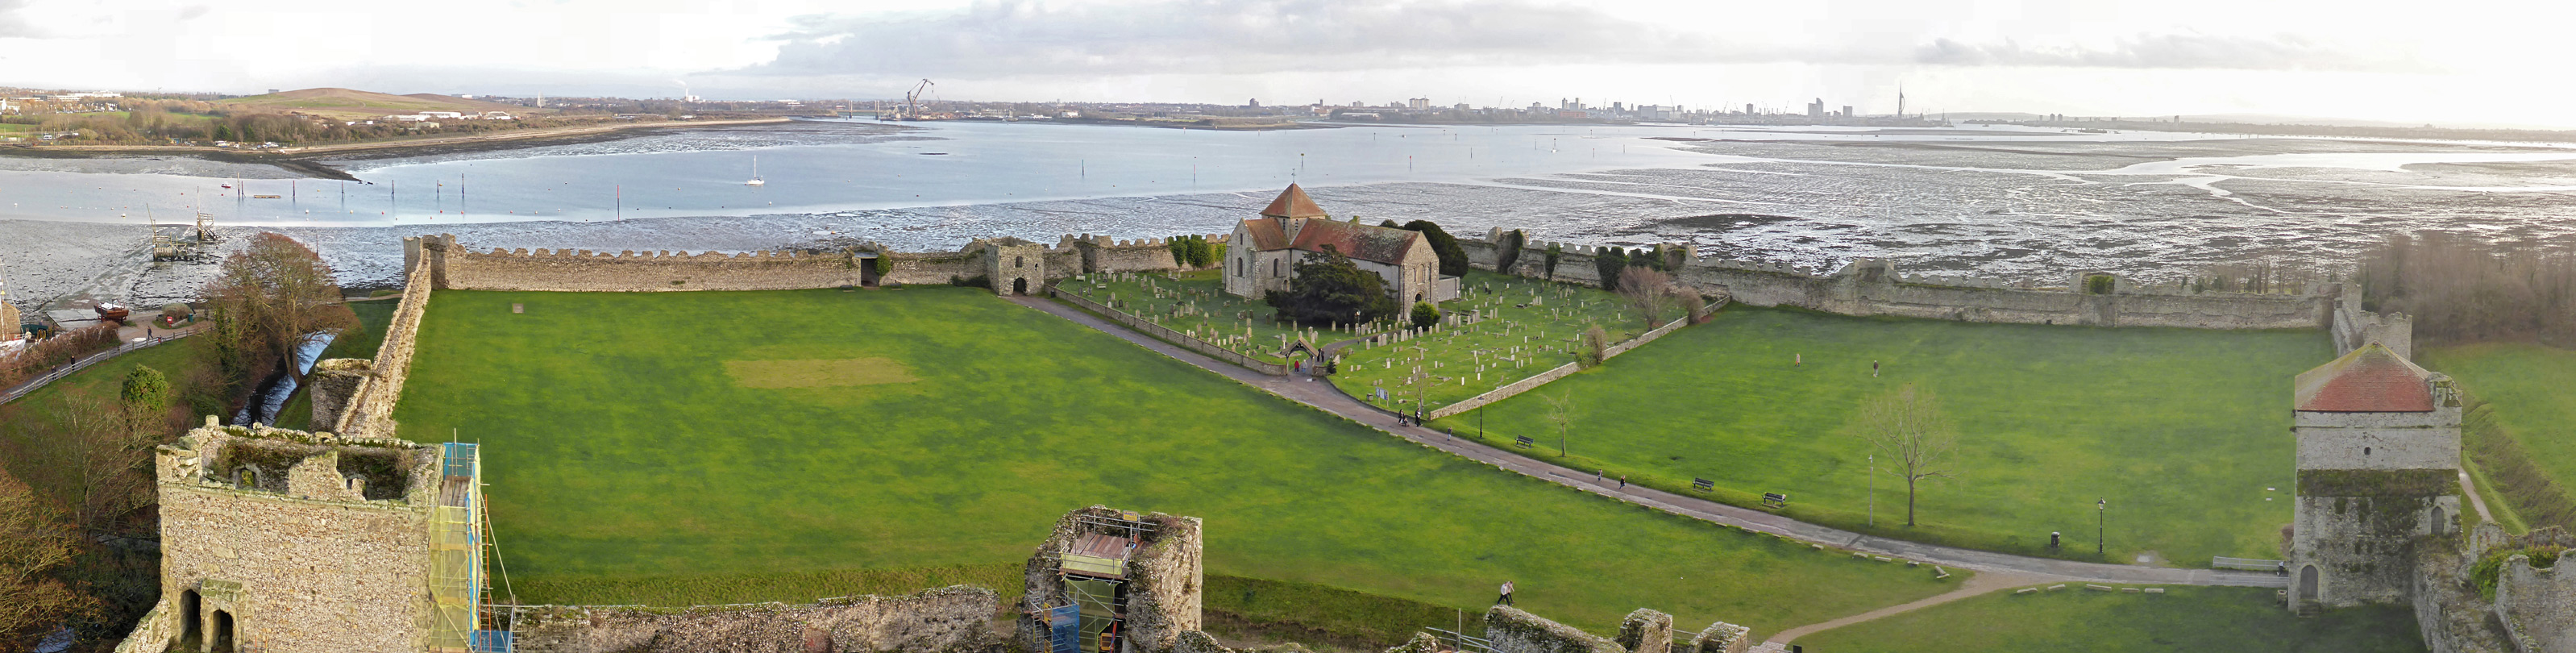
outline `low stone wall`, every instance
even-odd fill
[[[1467,399],[1427,412],[1425,418],[1436,419],[1466,412],[1537,388],[1555,380],[1568,376],[1582,369],[1578,363],[1568,363]],[[1688,324],[1688,316],[1673,321],[1630,340],[1606,348],[1605,359],[1617,356],[1661,337]]]
[[[1147,334],[1215,358],[1271,376],[1287,376],[1290,372],[1288,365],[1268,363],[1227,349],[1155,323],[1149,320],[1114,309],[1071,293],[1054,293],[1050,287],[1049,293],[1054,297],[1095,313]]]
[[[827,599],[804,605],[772,603],[667,609],[627,606],[534,606],[521,608],[513,625],[516,650],[531,653],[701,653],[710,651],[796,653],[805,651],[858,652],[880,651],[982,653],[1000,644],[988,621],[999,609],[997,594],[987,588],[959,585],[897,597],[867,596]]]
[[[2518,554],[2504,560],[2500,570],[2494,600],[2496,615],[2521,651],[2576,652],[2576,572],[2565,571],[2569,562],[2564,559],[2551,568],[2535,568],[2527,556]],[[2562,529],[2544,528],[2518,538],[2515,544],[2545,543],[2563,547],[2576,544]]]

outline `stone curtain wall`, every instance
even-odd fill
[[[1054,297],[1116,321],[1128,327],[1189,349],[1193,351],[1271,376],[1287,376],[1290,372],[1288,365],[1264,362],[1162,326],[1149,320],[1114,309],[1071,293],[1053,293]]]
[[[1581,370],[1580,363],[1568,363],[1493,390],[1425,413],[1428,419],[1436,419],[1458,414],[1532,390]],[[1630,340],[1609,347],[1606,351],[1605,361],[1659,338],[1688,324],[1688,316],[1673,321]]]
[[[2331,332],[2337,348],[2337,357],[2376,341],[2403,358],[2411,359],[2411,317],[2401,313],[2378,313],[2361,310],[2361,298],[2357,292],[2345,295],[2335,302]]]
[[[420,445],[394,441],[326,437],[294,431],[210,426],[193,430],[177,444],[161,446],[155,453],[163,562],[162,596],[174,610],[156,611],[137,631],[157,626],[174,635],[178,627],[177,602],[183,591],[200,591],[200,620],[211,629],[213,611],[223,610],[234,618],[237,643],[269,653],[418,650],[425,645],[429,616],[425,592],[431,573],[429,521],[434,502],[435,455],[419,455]],[[380,447],[412,452],[407,495],[402,499],[367,501],[347,497],[311,498],[232,486],[231,470],[208,467],[226,460],[225,450],[249,439]],[[324,488],[344,488],[337,472],[306,460],[289,473],[288,485],[321,495],[340,495]]]
[[[1941,281],[1901,275],[1886,261],[1861,259],[1833,274],[1815,275],[1785,265],[1696,257],[1687,245],[1666,245],[1666,250],[1679,250],[1688,261],[1673,271],[1676,280],[1710,295],[1722,294],[1754,306],[1791,306],[1848,315],[1882,315],[1977,322],[2240,329],[2313,328],[2328,327],[2334,286],[2326,285],[2309,294],[2227,293],[2186,293],[2138,288],[2122,282],[2112,295],[2079,293],[2080,288],[2017,288],[1971,282]],[[1599,247],[1532,241],[1525,246],[1512,269],[1497,272],[1595,286],[1602,282],[1594,263]],[[1500,254],[1495,242],[1461,238],[1473,266],[1491,270]],[[1560,248],[1559,259],[1552,275],[1547,272],[1546,253],[1551,244]]]
[[[173,602],[175,597],[165,594],[114,649],[114,653],[163,653],[177,641],[181,634],[176,629],[180,626],[174,614],[177,609]]]
[[[317,363],[316,369],[324,371],[321,386],[336,391],[348,388],[345,401],[314,401],[314,424],[328,426],[332,432],[352,436],[395,438],[396,426],[391,417],[405,384],[421,321],[446,256],[453,253],[453,236],[434,236],[423,238],[405,238],[408,268],[404,292],[388,325],[383,344],[374,360],[338,359]],[[336,414],[325,414],[326,409],[337,410]]]
[[[999,644],[988,622],[999,606],[997,595],[990,589],[960,585],[894,597],[866,596],[825,599],[805,606],[775,603],[679,608],[548,606],[522,607],[513,628],[516,650],[531,653],[701,653],[711,651],[758,653],[797,653],[803,651],[961,653],[990,651]]]

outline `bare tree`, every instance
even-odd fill
[[[341,295],[332,270],[309,247],[271,231],[254,236],[244,251],[226,258],[220,276],[209,284],[206,293],[212,304],[213,330],[221,356],[241,379],[272,364],[282,366],[289,378],[301,381],[302,373],[294,359],[301,345],[316,333],[341,329],[354,323],[354,315],[337,303]]]
[[[74,389],[62,394],[47,410],[56,430],[43,440],[44,464],[57,481],[51,485],[73,511],[74,523],[86,532],[114,533],[121,518],[153,501],[149,466],[151,446],[158,441],[158,432],[132,428],[137,420],[131,419],[122,406],[102,400],[86,390]]]
[[[77,540],[59,518],[27,485],[0,469],[0,650],[31,650],[37,640],[69,619],[93,609],[97,602],[75,591],[53,575],[54,570],[72,562]]]
[[[1609,339],[1605,330],[1597,325],[1591,325],[1581,336],[1582,349],[1578,354],[1578,361],[1583,368],[1598,366],[1605,361],[1608,355]]]
[[[1676,304],[1676,294],[1672,278],[1668,273],[1647,267],[1633,266],[1621,270],[1617,291],[1627,305],[1638,312],[1649,330],[1662,323],[1661,317]]]
[[[1956,443],[1955,434],[1942,415],[1936,398],[1928,391],[1919,391],[1910,383],[1892,392],[1869,401],[1861,407],[1857,427],[1879,453],[1888,456],[1894,464],[1888,471],[1904,479],[1907,489],[1907,526],[1916,526],[1916,501],[1919,483],[1925,479],[1951,477],[1946,465]]]
[[[1548,404],[1544,418],[1560,430],[1560,457],[1568,455],[1570,425],[1575,415],[1575,406],[1569,390],[1553,396],[1543,394],[1539,396]]]

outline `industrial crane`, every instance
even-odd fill
[[[900,117],[907,120],[921,120],[921,109],[919,102],[921,93],[929,87],[935,85],[932,81],[925,78],[913,89],[906,94],[904,104],[900,113]]]

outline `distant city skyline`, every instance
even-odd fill
[[[253,94],[271,88],[344,87],[395,93],[596,95],[744,100],[896,97],[923,77],[935,80],[934,96],[958,100],[1308,104],[1314,101],[1522,107],[1581,96],[1593,102],[1803,112],[1814,99],[1864,115],[1891,114],[1901,84],[1911,113],[2007,112],[2101,116],[2256,114],[2461,126],[2503,125],[2575,128],[2551,31],[2576,16],[2576,7],[2469,0],[2433,12],[2377,13],[2342,2],[2240,3],[2213,0],[1983,3],[1963,7],[1880,0],[1758,4],[1663,2],[1212,0],[831,2],[823,0],[747,0],[724,3],[666,0],[457,0],[432,6],[351,0],[319,0],[292,6],[205,0],[0,0],[0,86]]]

